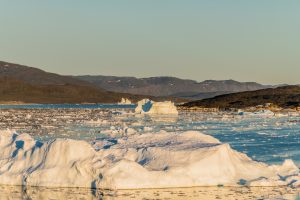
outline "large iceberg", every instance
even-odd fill
[[[178,115],[178,111],[174,103],[170,101],[158,102],[153,101],[148,99],[143,99],[137,103],[137,106],[135,110],[135,113],[144,114],[152,114],[157,115],[161,114],[166,115]]]
[[[63,139],[56,139],[43,143],[35,140],[28,134],[19,134],[9,131],[1,131],[0,136],[0,184],[15,185],[57,187],[78,187],[120,189],[149,188],[206,186],[224,185],[229,186],[247,185],[254,186],[276,186],[281,185],[300,186],[299,168],[290,160],[285,161],[283,165],[269,165],[252,160],[244,154],[231,149],[228,144],[224,144],[212,137],[199,132],[191,131],[180,133],[167,132],[163,131],[156,133],[135,134],[113,140],[88,142],[79,140]]]

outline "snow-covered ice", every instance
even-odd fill
[[[132,104],[131,100],[126,98],[122,98],[120,102],[117,104],[123,105]]]
[[[281,165],[268,165],[264,163],[254,161],[245,154],[233,150],[229,144],[223,143],[211,136],[196,131],[178,132],[170,132],[162,131],[155,133],[148,133],[140,134],[127,128],[129,134],[114,140],[109,139],[101,141],[102,145],[81,140],[63,139],[56,139],[45,142],[34,140],[29,134],[18,134],[11,131],[1,131],[0,136],[0,184],[57,187],[90,187],[116,189],[153,188],[228,185],[233,186],[243,185],[258,186],[273,186],[284,185],[299,186],[299,169],[291,160],[287,160]]]

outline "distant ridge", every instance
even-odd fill
[[[264,89],[255,91],[251,91],[235,93],[217,96],[213,98],[211,98],[195,101],[189,102],[181,106],[183,107],[191,107],[224,108],[242,108],[260,105],[264,105],[266,103],[271,103],[284,108],[294,108],[300,106],[300,86],[286,86],[275,88]]]
[[[111,92],[95,86],[87,82],[67,76],[63,76],[58,74],[50,73],[44,71],[36,68],[0,61],[0,102],[2,103],[16,101],[16,102],[33,103],[106,103],[116,103],[120,101],[123,96],[134,101],[150,96],[141,96],[122,93]]]
[[[134,102],[143,98],[150,98],[154,100],[170,100],[179,102],[210,98],[215,96],[244,91],[253,91],[273,87],[259,84],[254,82],[240,82],[232,80],[225,80],[221,81],[213,80],[208,80],[201,82],[190,80],[181,79],[173,77],[156,77],[144,78],[126,77],[104,76],[67,76],[46,72],[37,68],[0,61],[0,102],[8,102],[13,101],[29,103],[116,103],[120,101],[122,97],[128,98]]]
[[[114,93],[108,92],[103,92],[95,88],[87,86],[81,85],[68,84],[62,85],[32,85],[27,83],[23,81],[8,77],[0,78],[0,102],[11,102],[13,101],[27,103],[36,103],[51,104],[74,103],[113,103],[119,101],[123,95],[118,95]]]
[[[83,85],[91,85],[90,83],[76,79],[73,78],[68,76],[65,76],[53,73],[46,72],[40,69],[23,65],[11,63],[0,61],[0,78],[7,77],[14,78],[14,79],[23,81],[29,84],[36,85],[62,85],[66,84]]]
[[[110,91],[118,92],[122,92],[141,95],[162,96],[171,96],[180,98],[193,99],[200,99],[212,97],[222,94],[244,91],[249,91],[268,88],[269,86],[262,85],[254,82],[240,82],[232,80],[223,80],[219,81],[215,80],[208,80],[201,82],[197,82],[193,80],[189,80],[172,77],[157,77],[143,78],[127,77],[105,76],[73,76],[80,80],[86,81],[100,88],[103,88]]]

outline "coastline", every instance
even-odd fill
[[[33,104],[37,104],[35,103],[28,103],[20,101],[0,101],[0,105],[24,105]]]

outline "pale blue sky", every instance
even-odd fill
[[[292,84],[300,83],[300,0],[294,0],[184,0],[105,0],[0,0],[0,60],[35,66],[48,71],[64,74],[92,74],[145,77],[167,75],[193,79],[200,81],[207,79],[233,79],[241,81],[255,81],[269,84],[288,83]]]

